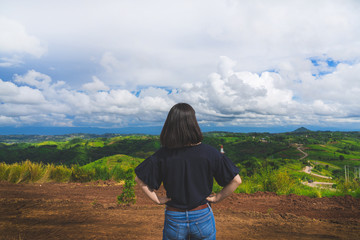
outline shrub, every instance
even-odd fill
[[[46,180],[52,180],[56,182],[66,182],[70,180],[72,174],[72,170],[66,167],[61,165],[57,166],[52,165],[48,165],[48,179]]]
[[[294,187],[295,187],[295,182],[290,176],[287,172],[285,172],[278,170],[275,171],[269,168],[264,168],[257,174],[250,178],[251,182],[252,180],[254,185],[255,184],[252,188],[251,192],[262,191],[266,191],[273,192],[280,195],[284,194],[288,194],[292,192]]]
[[[255,175],[255,178],[259,185],[260,185],[260,189],[258,190],[263,191],[276,192],[275,179],[271,176],[273,175],[273,171],[271,169],[267,168],[265,170],[265,168],[261,170],[260,173]]]
[[[307,197],[314,198],[321,198],[321,193],[319,189],[316,189],[314,188],[309,190],[305,192],[304,191],[302,195],[309,196]]]
[[[360,198],[360,188],[357,188],[351,195],[356,198]]]
[[[275,192],[278,194],[289,194],[296,183],[294,181],[287,172],[278,172],[271,177],[274,178]]]
[[[134,204],[136,202],[135,189],[134,191],[135,182],[135,178],[133,170],[129,170],[126,175],[124,188],[123,189],[123,193],[122,191],[121,195],[117,196],[118,204],[130,204],[130,203]]]
[[[221,191],[222,187],[215,181],[214,180],[213,189],[212,187],[212,192],[217,193]]]
[[[71,172],[70,181],[77,182],[88,182],[94,179],[95,172],[91,170],[87,170],[83,168],[80,168],[78,164],[71,166]]]
[[[245,193],[249,194],[254,192],[253,190],[256,185],[252,182],[248,180],[245,177],[244,179],[243,177],[242,182],[239,187],[235,190],[235,193]]]
[[[346,181],[343,179],[341,179],[337,184],[337,188],[336,188],[341,194],[345,195],[360,196],[360,183],[355,179],[354,179],[351,181]]]
[[[6,179],[10,182],[14,183],[18,183],[19,179],[20,179],[21,171],[22,171],[21,167],[18,163],[14,163],[16,164],[11,165],[9,169],[11,170],[9,170],[8,179]]]
[[[0,181],[7,181],[8,179],[9,174],[10,170],[10,166],[4,163],[0,163]]]
[[[350,190],[351,192],[352,185],[350,181],[346,182],[346,181],[342,179],[337,183],[337,187],[336,189],[341,193],[345,195],[349,194]]]
[[[109,180],[110,178],[110,174],[109,169],[105,166],[97,166],[93,169],[95,170],[95,175],[94,177],[97,181],[98,179],[105,180]]]
[[[33,163],[28,160],[27,160],[20,165],[21,171],[21,173],[19,177],[18,182],[35,182],[37,181],[43,176],[44,172],[44,167],[42,163]]]
[[[113,180],[118,181],[122,180],[120,179],[125,179],[126,177],[126,172],[119,166],[121,165],[114,165],[116,166],[112,168],[110,172],[110,174]]]

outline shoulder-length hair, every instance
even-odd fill
[[[171,108],[169,112],[166,120],[162,129],[160,136],[160,141],[163,146],[169,148],[178,148],[191,145],[201,143],[203,136],[199,126],[195,115],[195,111],[189,104],[185,103],[178,103]]]

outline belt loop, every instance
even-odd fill
[[[208,207],[212,213],[212,209],[209,203],[207,203]]]

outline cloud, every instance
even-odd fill
[[[101,91],[105,91],[109,90],[109,87],[104,84],[100,79],[95,76],[93,76],[93,82],[84,84],[83,86],[83,90],[84,89],[91,92]]]
[[[49,88],[51,82],[51,78],[48,75],[37,72],[35,70],[31,70],[27,72],[26,75],[22,76],[15,74],[14,79],[15,82],[19,83],[23,83],[28,85],[34,87],[41,89],[45,89]]]
[[[1,34],[0,43],[0,53],[3,55],[9,55],[6,57],[2,57],[1,60],[0,66],[5,67],[13,66],[18,64],[22,62],[20,55],[27,54],[34,57],[38,58],[42,56],[46,53],[47,49],[43,46],[38,38],[32,35],[28,34],[24,26],[16,21],[0,15],[0,30]]]
[[[14,118],[0,115],[0,126],[3,125],[15,125],[17,122]]]
[[[332,72],[324,75],[317,76],[313,76],[309,74],[305,77],[301,78],[301,83],[297,85],[297,91],[300,98],[303,99],[304,104],[312,102],[317,103],[316,106],[319,106],[319,103],[326,104],[327,108],[323,107],[322,109],[332,109],[332,115],[341,116],[345,117],[354,115],[360,108],[360,103],[356,100],[360,93],[360,85],[359,81],[360,67],[359,63],[352,64],[340,63],[336,67]]]
[[[0,10],[0,14],[8,17],[6,26],[16,25],[6,31],[25,33],[24,42],[32,42],[32,47],[10,47],[5,49],[23,49],[20,53],[29,52],[35,56],[44,56],[45,49],[43,42],[50,46],[45,58],[36,62],[49,68],[60,62],[68,62],[76,71],[74,79],[68,79],[68,71],[58,71],[58,79],[66,79],[78,87],[86,83],[89,76],[96,76],[108,86],[114,86],[134,90],[147,86],[157,86],[178,88],[185,82],[193,83],[204,80],[208,74],[214,70],[218,56],[227,56],[237,63],[233,70],[259,73],[276,68],[280,62],[285,63],[295,59],[301,61],[308,58],[326,55],[331,58],[342,61],[359,59],[360,51],[359,39],[360,31],[359,0],[335,1],[313,0],[295,1],[211,1],[206,0],[194,1],[157,1],[153,3],[145,1],[110,1],[105,4],[94,1],[77,1],[70,4],[63,2],[42,1],[36,2],[23,1],[19,4],[8,0]],[[25,41],[29,36],[35,37],[38,41]],[[16,63],[9,61],[4,61],[3,66]],[[6,44],[16,44],[7,39]],[[24,49],[38,49],[32,51]]]
[[[39,89],[33,89],[29,87],[25,86],[20,86],[20,87],[11,82],[5,82],[0,79],[0,101],[4,103],[17,104],[23,104],[30,105],[42,103],[45,101],[44,97]]]
[[[322,75],[314,75],[314,65],[308,60],[281,65],[278,72],[270,72],[266,71],[259,74],[246,71],[235,71],[236,62],[228,57],[222,56],[219,62],[217,72],[210,73],[207,79],[194,83],[188,82],[177,88],[146,87],[138,91],[131,91],[119,88],[109,88],[94,75],[92,81],[83,85],[85,92],[72,89],[62,82],[53,83],[50,76],[31,70],[23,75],[15,75],[14,83],[0,80],[0,99],[2,103],[0,107],[4,119],[12,120],[20,124],[30,124],[39,123],[51,125],[77,126],[90,125],[111,127],[119,126],[159,124],[164,121],[169,109],[177,102],[188,102],[195,108],[199,120],[202,124],[225,125],[243,125],[258,126],[337,123],[341,118],[345,121],[357,122],[359,119],[358,110],[360,106],[357,101],[353,101],[360,92],[358,77],[360,72],[360,64],[349,64],[341,63],[333,68],[333,72]],[[296,74],[291,74],[296,67]]]
[[[122,64],[116,57],[115,58],[111,52],[105,52],[102,56],[100,61],[100,65],[105,68],[106,71],[110,73],[114,72],[114,70],[116,70],[122,66]]]
[[[0,67],[6,67],[7,72],[1,76],[0,111],[3,117],[17,117],[14,121],[20,124],[34,122],[49,124],[83,125],[116,126],[154,124],[162,121],[172,105],[178,102],[188,102],[194,105],[200,120],[203,124],[242,125],[333,124],[358,121],[360,107],[357,99],[359,95],[360,57],[360,2],[356,0],[334,1],[323,0],[285,1],[169,1],[110,1],[105,4],[97,1],[55,2],[6,1],[0,10],[1,35],[0,46]]]
[[[236,65],[232,60],[226,57],[221,57],[219,65],[219,73],[214,73],[210,74],[208,80],[197,84],[184,84],[183,88],[178,95],[195,105],[198,106],[199,112],[205,115],[216,116],[220,118],[228,118],[233,119],[250,113],[263,115],[278,114],[284,114],[295,103],[292,99],[293,95],[292,91],[288,89],[280,89],[276,87],[276,80],[281,78],[278,74],[266,72],[260,75],[249,72],[236,72],[231,68]]]
[[[23,63],[23,62],[19,56],[15,55],[14,55],[10,57],[0,57],[0,67],[10,67],[18,65]]]

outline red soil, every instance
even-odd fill
[[[137,201],[135,205],[126,206],[117,206],[116,197],[122,192],[122,186],[110,181],[92,183],[75,183],[15,184],[0,182],[0,239],[142,239],[161,239],[164,216],[163,217],[164,206],[157,206],[145,197],[138,187],[136,190]],[[357,239],[360,235],[360,200],[351,197],[313,198],[295,195],[285,196],[278,196],[272,193],[257,193],[255,194],[234,194],[220,203],[213,205],[217,231],[217,239]],[[164,194],[164,190],[160,190],[158,194]]]

